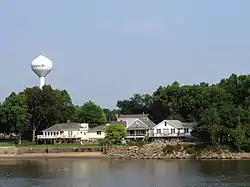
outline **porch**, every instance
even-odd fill
[[[67,143],[73,143],[80,142],[81,138],[82,139],[80,136],[74,135],[64,135],[62,134],[50,135],[46,134],[48,135],[37,135],[37,144],[56,144],[60,143],[58,144]]]
[[[125,138],[129,139],[133,139],[136,140],[136,139],[140,140],[144,139],[147,135],[148,134],[148,130],[142,129],[137,129],[139,130],[135,129],[137,130],[127,130],[127,137]]]

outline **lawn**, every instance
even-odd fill
[[[20,145],[14,143],[16,142],[0,142],[0,147],[4,147],[13,146],[20,147],[41,148],[46,148],[44,147],[53,148],[60,147],[64,148],[63,147],[67,148],[72,147],[85,147],[100,146],[97,144],[82,144],[84,145],[78,144],[45,144],[37,145],[30,142],[23,141],[25,142]]]

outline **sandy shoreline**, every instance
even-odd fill
[[[0,155],[0,159],[9,158],[17,159],[20,158],[32,159],[35,158],[103,158],[107,157],[106,155],[100,152],[72,152],[68,153],[26,153],[18,155]]]

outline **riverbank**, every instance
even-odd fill
[[[213,146],[208,146],[200,145],[189,143],[152,143],[150,144],[146,144],[142,146],[131,146],[124,149],[110,149],[106,152],[108,157],[113,157],[121,159],[250,159],[250,153],[244,153],[234,152],[225,147]]]
[[[65,152],[63,153],[25,153],[17,155],[18,154],[8,155],[0,155],[0,159],[8,158],[23,159],[32,159],[49,158],[105,158],[106,156],[106,155],[100,152]]]
[[[226,147],[206,145],[202,144],[186,143],[151,143],[147,144],[138,146],[111,146],[83,147],[70,147],[60,148],[56,147],[52,148],[43,148],[39,147],[35,148],[29,148],[7,147],[0,147],[0,158],[25,158],[29,159],[40,158],[105,158],[132,159],[250,159],[250,153],[234,152]]]

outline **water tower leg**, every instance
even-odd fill
[[[42,89],[45,84],[45,77],[40,77],[40,89]]]

